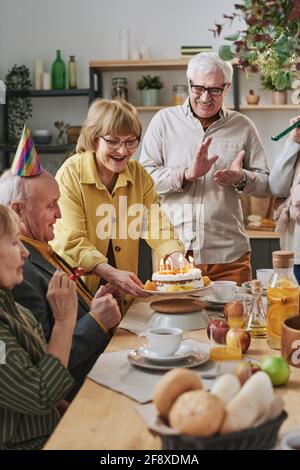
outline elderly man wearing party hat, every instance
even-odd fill
[[[112,334],[111,329],[119,323],[121,316],[118,305],[112,294],[116,295],[121,294],[113,287],[108,285],[99,289],[93,298],[87,287],[79,278],[80,270],[75,270],[64,261],[60,256],[56,254],[47,243],[54,238],[53,227],[57,219],[61,217],[58,201],[60,196],[58,184],[53,176],[42,168],[39,158],[31,138],[29,129],[25,125],[11,169],[5,172],[0,179],[0,203],[9,206],[18,214],[21,224],[21,240],[29,252],[24,268],[24,281],[13,290],[13,294],[16,301],[31,310],[42,326],[47,340],[49,340],[54,323],[54,317],[50,305],[47,301],[48,283],[57,269],[62,270],[75,279],[77,285],[78,301],[78,309],[77,322],[74,332],[68,368],[75,380],[76,384],[68,398],[72,398],[82,384],[85,377],[110,340]]]

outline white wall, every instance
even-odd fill
[[[86,0],[0,0],[0,79],[3,79],[9,69],[15,64],[24,64],[32,69],[33,59],[40,58],[44,60],[44,69],[49,71],[55,56],[56,49],[61,49],[63,57],[67,62],[69,55],[75,54],[78,65],[78,79],[80,87],[88,87],[88,62],[93,59],[119,59],[119,28],[129,28],[131,32],[131,46],[135,49],[144,44],[149,44],[152,58],[158,59],[179,57],[180,45],[212,45],[215,51],[223,43],[222,39],[214,39],[213,34],[207,30],[213,26],[215,21],[222,22],[222,13],[231,13],[235,0],[186,0],[181,2],[175,0]],[[48,128],[55,135],[56,131],[52,124],[56,120],[63,120],[74,125],[79,124],[83,121],[87,110],[87,98],[33,99],[34,115],[30,123],[32,130],[39,128]],[[270,163],[283,144],[270,142],[270,135],[278,132],[286,126],[294,111],[260,112],[255,111],[247,114],[256,122],[267,151]],[[160,73],[165,84],[162,100],[166,104],[170,101],[172,84],[185,82],[185,72]],[[138,96],[135,83],[141,74],[128,74],[130,95],[133,102],[138,103]],[[105,89],[109,97],[111,78],[119,74],[107,74],[105,78]],[[142,120],[145,127],[149,121],[151,114],[142,114]],[[58,165],[62,158],[46,156],[48,160]],[[270,99],[265,92],[260,92],[265,102]],[[251,87],[246,82],[243,86],[243,94]],[[228,96],[228,103],[232,102],[232,97]],[[254,88],[259,91],[259,83]]]

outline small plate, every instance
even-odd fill
[[[166,371],[178,367],[189,368],[193,368],[201,365],[205,363],[209,360],[209,354],[203,351],[199,352],[194,351],[187,357],[180,360],[170,361],[166,363],[158,363],[149,361],[139,353],[139,350],[133,350],[128,354],[128,358],[131,363],[135,366],[147,369]]]
[[[194,350],[189,348],[189,347],[184,345],[184,343],[182,343],[178,350],[172,355],[170,356],[160,356],[155,352],[146,347],[143,347],[137,350],[137,351],[141,356],[150,361],[160,363],[165,363],[177,361],[180,361],[190,356],[194,353]]]
[[[238,301],[242,300],[242,296],[235,294],[231,299],[224,301],[217,300],[213,295],[210,295],[203,298],[204,301],[210,304],[212,304],[218,306],[223,306],[228,303],[234,301]]]
[[[242,288],[243,286],[246,290],[247,288],[247,292],[251,293],[251,281],[247,281],[247,282],[242,283]],[[266,287],[262,287],[262,295],[266,295],[267,293],[267,289]]]
[[[153,295],[168,296],[180,296],[184,295],[187,296],[210,288],[215,284],[212,282],[210,282],[210,284],[204,287],[200,287],[195,289],[186,290],[169,292],[157,291],[152,291],[144,289],[143,290],[149,294]]]

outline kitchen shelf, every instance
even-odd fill
[[[96,97],[97,93],[93,92],[92,96],[89,88],[76,88],[78,89],[46,90],[8,90],[6,95],[7,99],[7,103],[4,107],[4,117],[3,121],[4,135],[4,142],[0,143],[0,150],[3,155],[2,162],[2,171],[10,166],[10,154],[16,151],[17,146],[13,145],[8,142],[8,126],[9,128],[8,104],[9,100],[18,97],[41,98],[64,98],[87,97],[90,104],[92,98]],[[66,144],[58,145],[54,144],[46,145],[41,145],[35,144],[37,151],[42,154],[64,154],[75,149],[76,145],[74,144]]]
[[[300,105],[297,105],[288,104],[284,105],[241,105],[239,109],[242,111],[254,110],[258,111],[269,110],[290,110],[294,109],[300,111]]]
[[[190,60],[189,58],[185,59],[153,60],[134,60],[136,61],[128,60],[124,61],[116,60],[92,60],[89,62],[90,78],[90,100],[92,101],[96,95],[103,97],[103,73],[114,71],[134,71],[157,70],[169,70],[173,71],[178,70],[186,70],[188,64]],[[237,68],[234,67],[233,85],[234,97],[234,105],[228,107],[230,109],[237,109],[239,103],[238,92],[238,79]],[[156,112],[167,106],[136,106],[139,112]]]
[[[49,153],[50,154],[60,154],[75,149],[76,145],[77,144],[56,144],[42,145],[34,144],[35,147],[38,153],[45,154]],[[17,145],[10,144],[8,143],[4,142],[0,143],[0,150],[2,151],[11,153],[16,152],[17,148]]]
[[[89,67],[93,69],[107,71],[115,71],[122,70],[126,71],[147,70],[172,70],[185,69],[190,59],[172,59],[170,60],[147,60],[125,61],[108,61],[110,60],[103,61],[93,60],[89,62]]]
[[[72,89],[54,90],[24,90],[8,91],[7,94],[8,97],[28,96],[29,97],[60,97],[65,96],[63,97],[72,96],[89,96],[90,90],[88,89]]]

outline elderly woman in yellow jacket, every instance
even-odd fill
[[[91,105],[86,119],[82,127],[77,146],[77,153],[68,159],[59,170],[56,176],[61,193],[60,204],[62,218],[57,221],[55,229],[55,240],[51,243],[55,250],[73,266],[82,266],[89,274],[85,280],[92,291],[96,290],[101,278],[135,296],[147,295],[143,290],[143,283],[137,278],[139,238],[143,237],[152,249],[157,260],[170,256],[174,267],[178,265],[178,258],[185,248],[178,239],[169,221],[160,208],[153,180],[138,162],[131,159],[139,143],[142,129],[136,109],[125,101],[96,100]]]

